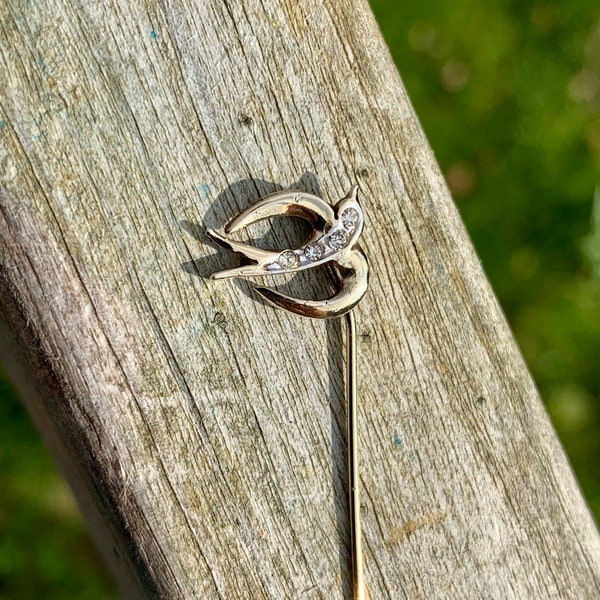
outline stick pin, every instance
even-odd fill
[[[222,231],[208,229],[207,234],[220,245],[245,257],[251,264],[213,273],[210,278],[248,277],[291,273],[324,264],[334,292],[330,298],[323,300],[302,300],[288,296],[268,287],[254,286],[255,291],[274,306],[302,316],[325,319],[344,315],[347,327],[346,340],[346,385],[348,457],[348,482],[352,569],[352,600],[369,600],[364,580],[360,512],[360,492],[359,485],[356,384],[356,324],[352,310],[365,294],[368,281],[368,264],[364,254],[357,244],[364,225],[363,212],[357,199],[358,185],[353,185],[348,194],[333,206],[317,196],[301,192],[289,191],[274,193],[260,200],[227,223]],[[231,239],[230,235],[256,222],[276,216],[291,216],[303,218],[312,225],[312,232],[305,244],[298,248],[279,251],[265,250]]]

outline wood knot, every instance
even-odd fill
[[[239,115],[239,123],[245,126],[249,127],[253,124],[253,119],[248,115],[243,113]]]

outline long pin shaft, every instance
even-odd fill
[[[347,421],[347,452],[349,485],[348,486],[351,545],[352,571],[352,600],[368,600],[364,579],[360,505],[360,492],[358,446],[357,409],[356,337],[356,324],[353,310],[345,314],[346,320],[346,399]]]

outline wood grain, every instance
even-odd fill
[[[600,544],[598,534],[527,370],[458,215],[365,0],[245,0],[241,1],[7,0],[0,5],[0,204],[2,355],[40,429],[73,486],[125,598],[343,599],[349,585],[345,480],[342,338],[339,323],[305,320],[256,303],[247,283],[211,282],[202,277],[234,260],[210,246],[202,231],[221,224],[264,193],[293,186],[335,201],[358,181],[367,221],[362,244],[371,261],[371,288],[358,309],[359,328],[361,465],[367,578],[372,598],[592,598],[600,596]],[[275,226],[250,232],[270,242],[293,246],[303,231]],[[285,285],[310,298],[323,292],[323,279],[309,273]]]

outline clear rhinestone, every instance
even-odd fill
[[[310,261],[318,261],[322,257],[323,253],[323,248],[320,243],[311,243],[306,246],[304,250],[304,254],[306,258]]]
[[[290,250],[286,250],[280,254],[277,261],[280,266],[284,269],[290,269],[295,267],[298,262],[298,258],[294,252]]]
[[[329,244],[333,249],[337,250],[341,249],[347,245],[349,237],[346,231],[340,229],[333,232],[329,239]]]
[[[344,227],[348,229],[352,229],[357,223],[359,219],[359,214],[357,210],[353,208],[349,207],[342,212],[341,219]]]

